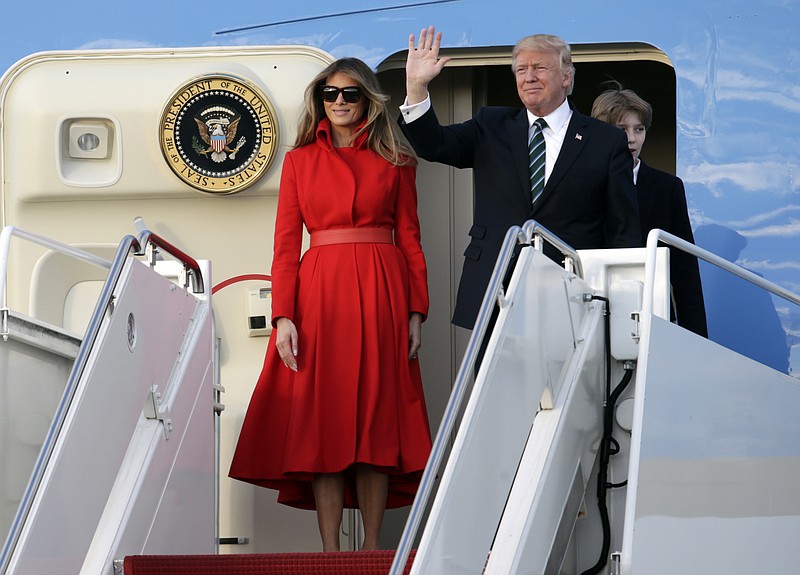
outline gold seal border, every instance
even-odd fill
[[[186,83],[173,93],[163,111],[159,126],[159,137],[162,154],[166,162],[179,179],[195,189],[217,195],[233,194],[241,191],[254,184],[269,168],[277,155],[279,135],[277,116],[271,103],[261,91],[247,80],[229,74],[213,74],[198,77]],[[183,157],[178,147],[175,137],[175,129],[180,121],[180,115],[184,108],[198,97],[212,92],[223,92],[230,93],[234,99],[242,99],[243,105],[254,112],[260,125],[261,139],[258,147],[251,156],[251,161],[246,164],[237,164],[237,168],[224,176],[217,176],[204,174],[194,169]]]

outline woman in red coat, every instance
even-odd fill
[[[410,147],[398,138],[375,74],[361,61],[347,57],[328,66],[308,85],[294,149],[285,156],[277,213],[272,270],[273,330],[264,365],[244,421],[229,476],[279,491],[278,501],[297,508],[316,509],[324,551],[337,551],[343,507],[360,508],[365,530],[362,549],[376,549],[384,508],[410,505],[430,451],[431,441],[417,355],[421,339],[421,324],[428,312],[426,265],[421,247],[415,184],[415,157]],[[310,248],[301,256],[303,225],[310,234]]]

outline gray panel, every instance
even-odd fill
[[[800,493],[795,485],[800,474],[800,385],[796,380],[659,319],[653,317],[646,371],[637,490],[635,496],[635,523],[631,543],[631,572],[652,575],[680,573],[786,573],[796,571],[795,545],[800,538]]]
[[[53,327],[11,312],[8,323],[8,338],[0,338],[0,538],[5,539],[18,507],[67,381],[81,341]]]

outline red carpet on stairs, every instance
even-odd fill
[[[137,555],[124,557],[124,575],[337,575],[388,575],[395,553],[394,549],[385,551],[363,551],[328,553],[291,553],[269,554],[171,556],[167,555]],[[412,549],[404,573],[409,574],[414,554]]]

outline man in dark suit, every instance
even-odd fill
[[[528,37],[517,43],[512,54],[512,67],[523,108],[483,107],[470,121],[441,127],[431,106],[427,88],[449,59],[438,55],[442,35],[431,27],[422,31],[415,47],[413,34],[409,39],[409,53],[406,70],[407,98],[401,109],[400,126],[421,158],[461,168],[473,168],[474,186],[474,216],[453,318],[453,324],[472,329],[506,232],[512,226],[534,219],[575,249],[629,247],[642,245],[632,179],[632,161],[622,132],[573,110],[566,99],[573,85],[574,73],[569,46],[557,36],[540,35]],[[535,134],[535,121],[542,117],[547,124],[540,130],[545,142],[544,189],[540,192],[533,188],[533,177],[529,169],[529,142]]]
[[[639,209],[642,241],[646,242],[647,234],[653,229],[661,229],[691,243],[694,239],[689,218],[684,186],[681,179],[673,175],[653,168],[644,163],[640,156],[647,132],[652,124],[653,113],[652,106],[633,91],[618,86],[600,94],[593,103],[592,116],[619,128],[625,133],[634,164],[633,173]],[[676,248],[670,248],[670,276],[672,291],[672,317],[679,325],[704,337],[708,336],[706,316],[699,267],[696,258]]]

